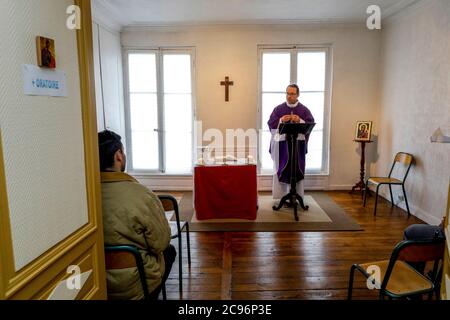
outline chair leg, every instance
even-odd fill
[[[378,186],[377,184],[375,199],[374,215],[375,217],[376,215],[377,206],[378,200],[378,196],[380,184]]]
[[[179,291],[181,295],[183,289],[182,288],[182,243],[181,234],[178,235],[179,259]]]
[[[405,189],[403,183],[402,185],[403,195],[404,195],[406,207],[407,207],[408,217],[410,217],[411,213],[410,215],[410,211],[408,203],[406,194]]]
[[[392,189],[391,184],[389,184],[389,188],[391,200],[391,207],[394,207],[394,203]]]
[[[188,259],[188,265],[191,266],[191,258],[190,241],[189,224],[190,223],[186,222],[186,233],[187,243]]]
[[[347,300],[351,300],[352,298],[353,285],[355,269],[356,268],[355,265],[352,265],[350,272],[348,288],[348,295]]]
[[[367,180],[365,185],[364,196],[363,207],[367,206],[366,205],[367,194],[369,191],[368,184],[368,180]]]
[[[379,300],[385,300],[387,298],[388,300],[392,300],[392,299],[389,295],[385,295],[383,291],[384,290],[380,290],[379,295]]]

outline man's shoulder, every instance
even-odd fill
[[[124,180],[122,181],[115,181],[106,183],[102,183],[102,186],[107,188],[110,187],[116,190],[126,190],[131,193],[135,195],[142,194],[146,194],[151,193],[150,189],[149,189],[144,185],[137,181],[128,180]]]
[[[298,107],[303,110],[309,112],[311,112],[309,108],[300,102],[299,103]]]
[[[128,187],[134,191],[149,195],[154,195],[154,194],[148,187],[141,183],[137,181],[126,181]]]
[[[278,110],[283,108],[287,106],[286,102],[285,102],[283,103],[282,103],[278,105],[274,108],[274,110]]]
[[[152,207],[151,211],[158,206],[159,201],[157,195],[152,192],[148,187],[136,181],[122,181],[102,185],[102,192],[104,200],[109,207],[125,209],[128,212],[133,212],[136,214],[142,210],[148,210],[143,208],[148,208]],[[136,211],[135,208],[141,208]]]

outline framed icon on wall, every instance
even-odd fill
[[[55,41],[52,39],[44,37],[38,36],[36,37],[37,47],[37,54],[38,66],[41,67],[53,69],[56,68],[55,47]]]
[[[355,140],[360,141],[370,141],[372,128],[372,121],[357,121],[356,128],[355,136]]]

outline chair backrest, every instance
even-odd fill
[[[142,257],[137,247],[130,245],[117,245],[115,246],[105,246],[105,260],[106,270],[111,270],[124,269],[129,268],[136,267],[138,271],[145,299],[149,299],[149,294]]]
[[[403,177],[403,183],[404,183],[410,170],[411,165],[414,163],[414,156],[408,153],[402,152],[398,152],[394,158],[394,160],[390,171],[388,176],[391,177],[393,170],[397,163],[403,164],[403,165],[407,167],[407,168]]]
[[[163,207],[166,212],[170,211],[174,211],[176,219],[177,229],[179,235],[181,232],[181,225],[180,221],[179,212],[178,202],[173,196],[167,195],[158,195],[158,197],[161,202]]]
[[[412,155],[408,153],[400,152],[396,154],[394,161],[397,162],[403,163],[404,165],[408,165],[412,164],[414,159],[413,155]]]
[[[436,239],[422,240],[404,240],[397,244],[392,253],[386,273],[381,286],[381,289],[385,289],[387,285],[390,276],[397,260],[408,262],[427,262],[434,261],[435,264],[434,269],[436,270],[440,260],[443,260],[445,249],[445,240],[441,238],[434,238]]]

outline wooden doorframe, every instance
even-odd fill
[[[66,272],[67,266],[74,264],[80,266],[82,272],[91,269],[93,270],[88,282],[78,294],[77,299],[106,299],[106,282],[104,256],[101,192],[98,149],[93,55],[91,0],[75,0],[74,4],[79,6],[81,10],[81,29],[77,31],[77,39],[82,116],[83,137],[85,158],[86,188],[88,211],[88,223],[48,250],[32,262],[17,272],[15,270],[14,258],[4,164],[2,143],[0,131],[0,293],[0,299],[46,299],[58,283],[71,275]]]
[[[1,131],[0,134],[0,245],[1,243],[0,252],[0,299],[2,300],[6,298],[6,293],[8,286],[9,288],[8,281],[14,273],[14,261],[12,243],[12,237],[10,225],[8,200],[6,186],[6,181],[4,168],[4,164]]]

